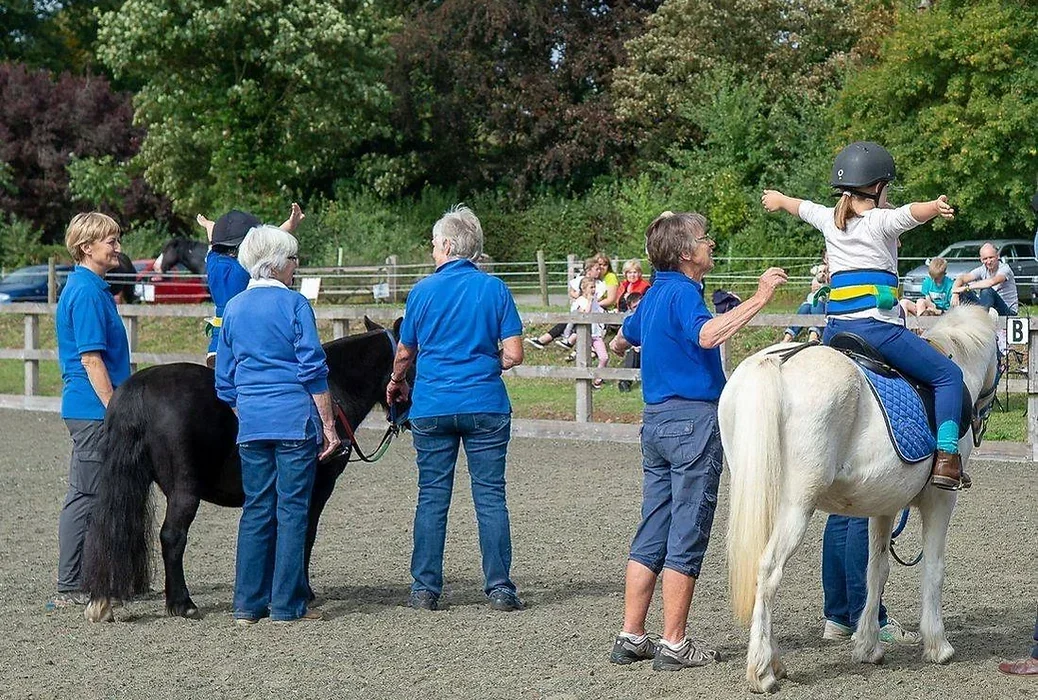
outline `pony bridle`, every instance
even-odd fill
[[[390,406],[387,413],[387,420],[389,424],[378,445],[370,454],[365,455],[361,449],[357,440],[353,429],[349,422],[341,405],[333,397],[332,404],[336,419],[341,425],[348,438],[348,442],[341,445],[339,449],[333,456],[338,456],[344,452],[348,453],[351,449],[356,452],[359,460],[368,463],[375,462],[385,454],[393,438],[397,436],[403,426],[405,419],[398,416],[395,405]],[[395,358],[397,345],[395,337],[390,329],[382,329],[391,346],[391,358]],[[390,373],[392,369],[392,361],[391,359]]]

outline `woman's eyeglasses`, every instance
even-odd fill
[[[298,256],[294,255],[289,255],[291,256],[287,256],[287,259],[296,262],[298,262]]]

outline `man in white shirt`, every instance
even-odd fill
[[[981,265],[967,273],[958,276],[952,291],[957,298],[958,303],[969,303],[978,304],[989,309],[995,309],[999,316],[1014,316],[1018,314],[1019,300],[1014,273],[1008,264],[1000,260],[998,251],[992,243],[987,242],[980,249]]]

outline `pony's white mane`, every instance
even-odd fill
[[[954,352],[963,361],[967,362],[988,356],[995,341],[995,321],[984,307],[973,305],[965,305],[953,308],[939,319],[923,336],[929,339],[946,352]]]

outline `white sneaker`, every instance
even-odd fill
[[[921,635],[917,632],[905,629],[900,622],[892,618],[888,618],[888,623],[880,629],[879,637],[881,642],[889,644],[917,645],[921,643]]]
[[[830,620],[826,619],[823,631],[823,639],[838,641],[842,641],[851,639],[853,633],[853,629]]]

